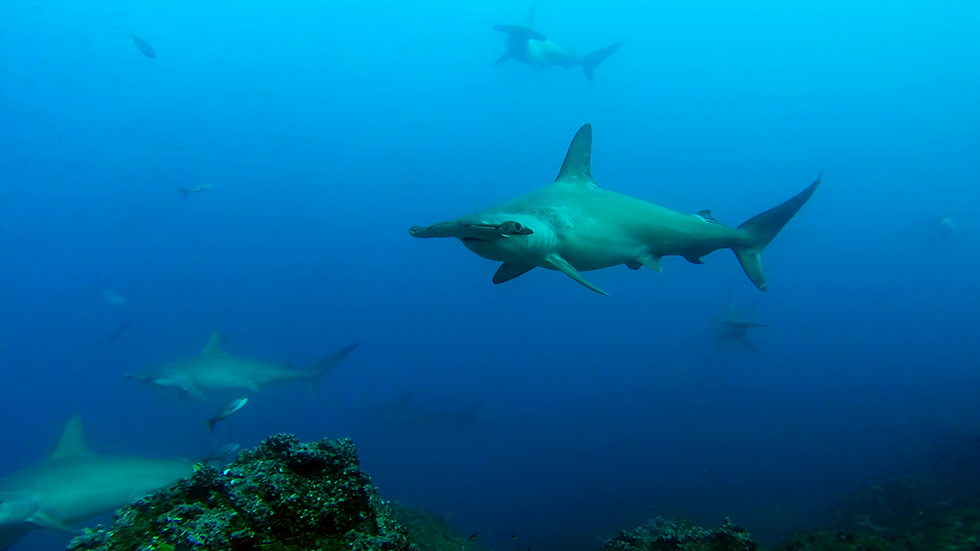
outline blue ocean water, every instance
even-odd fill
[[[540,71],[511,61],[494,65],[506,40],[492,25],[524,21],[527,2],[373,1],[148,1],[6,0],[0,5],[0,399],[0,476],[44,458],[70,414],[83,415],[92,447],[101,452],[199,459],[226,435],[247,446],[276,431],[306,439],[351,436],[384,497],[436,511],[488,549],[596,550],[605,539],[657,515],[689,517],[713,525],[729,515],[765,542],[822,522],[839,495],[892,473],[936,470],[943,441],[980,438],[978,327],[980,136],[980,4],[971,1],[763,2],[536,1],[535,29],[584,53],[626,40],[587,80],[578,67]],[[489,281],[497,266],[450,240],[413,240],[407,228],[449,219],[537,188],[553,180],[575,130],[594,124],[593,175],[601,186],[688,213],[705,208],[733,226],[794,195],[824,171],[824,185],[763,254],[771,291],[756,291],[729,252],[712,253],[701,266],[667,257],[662,274],[616,267],[586,274],[612,296],[595,295],[559,272],[537,270],[498,287]],[[228,335],[228,351],[303,368],[352,341],[363,345],[308,392],[301,384],[263,390],[213,438],[202,424],[232,394],[201,403],[121,376],[198,352],[215,329]],[[711,321],[730,296],[768,326],[750,334],[758,353],[717,341]],[[14,549],[49,549],[65,543],[65,535],[38,532],[25,537]],[[152,60],[133,46],[132,33],[154,47]],[[214,187],[183,199],[178,190],[206,183]],[[978,483],[975,465],[963,483]]]

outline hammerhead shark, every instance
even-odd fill
[[[602,189],[592,179],[591,168],[592,126],[587,124],[580,128],[572,141],[556,180],[544,187],[500,204],[462,217],[428,226],[413,226],[409,230],[410,235],[421,238],[454,237],[479,256],[502,263],[492,279],[497,284],[509,281],[539,267],[560,271],[587,288],[603,295],[607,294],[584,278],[580,272],[624,264],[635,271],[644,266],[660,272],[662,256],[679,255],[694,264],[703,264],[701,257],[719,249],[732,249],[746,274],[757,288],[765,292],[768,286],[761,262],[761,252],[808,200],[820,184],[820,177],[801,192],[783,203],[752,218],[735,228],[722,224],[707,210],[686,214],[625,195]]]
[[[595,68],[622,45],[622,41],[586,55],[579,55],[572,50],[557,44],[533,28],[534,8],[529,11],[524,25],[495,24],[494,29],[507,34],[506,51],[494,64],[498,64],[507,60],[512,60],[529,65],[539,71],[554,65],[560,66],[566,69],[572,66],[581,65],[588,81],[593,81]]]
[[[190,357],[166,364],[148,373],[133,373],[125,376],[165,387],[177,388],[202,400],[207,400],[206,391],[245,389],[256,392],[266,385],[279,382],[303,380],[311,384],[343,359],[360,344],[355,343],[343,348],[306,370],[300,370],[281,365],[234,356],[224,351],[222,347],[223,336],[218,332],[214,332],[202,351]]]
[[[103,455],[92,452],[85,444],[80,418],[72,417],[67,423],[53,452],[45,460],[0,479],[0,549],[6,549],[28,532],[38,529],[51,529],[74,534],[78,532],[72,525],[117,509],[136,499],[193,474],[194,465],[189,461]]]
[[[717,335],[719,339],[719,346],[722,342],[729,341],[737,341],[753,352],[758,352],[758,348],[747,336],[749,330],[755,327],[767,327],[768,324],[752,320],[737,308],[730,292],[728,303],[723,311],[716,315],[710,321],[719,324],[719,331]]]
[[[482,408],[482,404],[473,404],[463,408],[450,408],[432,407],[419,404],[410,392],[405,392],[387,403],[373,410],[369,414],[370,420],[382,423],[393,429],[408,431],[439,427],[457,429],[479,422],[478,415]]]

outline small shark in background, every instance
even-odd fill
[[[207,400],[206,391],[247,389],[255,392],[272,383],[301,380],[309,382],[311,386],[320,377],[343,359],[360,344],[355,343],[338,351],[306,370],[298,370],[286,366],[234,356],[222,350],[222,334],[214,332],[203,350],[194,356],[166,364],[148,373],[125,374],[126,376],[161,386],[177,388],[202,400]]]
[[[209,182],[204,182],[188,188],[182,188],[178,190],[182,195],[185,199],[194,194],[202,193],[209,190],[213,188],[213,184]]]
[[[498,205],[458,218],[428,226],[412,226],[409,235],[420,238],[454,237],[479,256],[502,263],[493,277],[494,284],[507,282],[539,267],[562,272],[585,287],[600,294],[607,294],[585,279],[580,272],[622,265],[637,270],[644,266],[660,272],[662,256],[677,255],[695,264],[703,264],[701,257],[719,249],[732,249],[754,286],[766,292],[768,286],[761,262],[761,253],[810,198],[820,184],[820,177],[795,196],[733,228],[715,219],[709,210],[688,214],[600,188],[591,177],[592,126],[587,124],[579,129],[572,141],[556,180],[549,185]]]
[[[935,247],[954,242],[958,229],[958,225],[956,219],[948,215],[932,217],[917,221],[916,226],[922,230],[927,245],[931,247]]]
[[[372,421],[382,423],[395,430],[421,430],[434,427],[461,428],[470,423],[477,421],[477,416],[483,407],[478,404],[462,408],[446,408],[424,407],[417,403],[410,392],[404,392],[394,399],[370,412],[367,417]]]
[[[49,529],[75,534],[79,532],[72,525],[112,511],[155,490],[165,487],[193,473],[194,465],[187,461],[95,454],[85,444],[80,418],[76,416],[68,421],[54,450],[47,458],[34,465],[0,478],[0,549],[6,549],[28,532],[38,529]]]
[[[525,25],[495,25],[494,29],[507,34],[506,52],[494,62],[495,65],[508,60],[526,64],[539,71],[555,65],[567,68],[578,65],[582,67],[586,77],[589,81],[593,80],[595,68],[622,45],[622,41],[583,56],[550,40],[543,34],[533,29],[535,10],[531,7],[526,18]]]
[[[729,292],[729,299],[725,309],[721,312],[713,317],[711,321],[719,325],[719,331],[716,333],[719,340],[719,346],[725,342],[736,341],[742,344],[750,350],[754,352],[760,352],[755,345],[747,336],[749,330],[755,327],[767,327],[768,324],[752,320],[748,318],[735,306],[732,294]]]
[[[131,32],[130,37],[135,47],[145,56],[152,59],[156,58],[155,52],[151,45],[143,39],[132,33]]]

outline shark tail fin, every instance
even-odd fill
[[[319,378],[336,365],[361,344],[357,342],[343,348],[314,365],[310,372],[311,382]]]
[[[743,243],[732,248],[747,275],[756,287],[763,291],[767,291],[767,283],[761,262],[761,252],[796,214],[809,199],[820,184],[822,178],[822,174],[805,189],[790,199],[775,207],[753,217],[742,224],[738,228],[743,234]]]
[[[623,40],[610,46],[601,49],[584,56],[582,63],[583,70],[587,79],[591,82],[594,76],[594,69],[610,55],[616,51],[623,43]]]

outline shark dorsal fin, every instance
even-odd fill
[[[64,428],[57,444],[53,452],[49,455],[49,459],[58,459],[90,455],[93,453],[89,449],[85,443],[81,419],[79,416],[72,416],[67,422]]]
[[[222,345],[223,337],[222,333],[218,331],[214,331],[210,336],[204,348],[201,353],[205,355],[218,354],[222,352]]]
[[[592,129],[591,124],[585,124],[578,130],[569,147],[556,181],[566,183],[576,183],[594,185],[590,172],[592,140]]]

